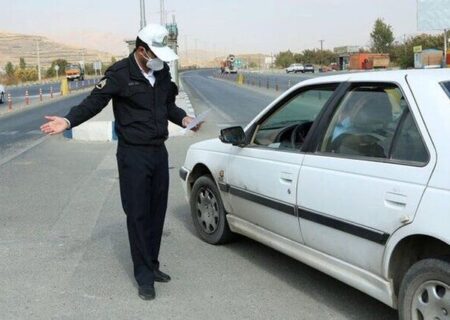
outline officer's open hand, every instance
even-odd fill
[[[182,122],[182,126],[185,128],[193,121],[194,121],[195,118],[188,116],[187,116],[183,118]],[[203,122],[201,122],[194,127],[191,130],[195,132],[199,130]]]
[[[54,116],[45,116],[45,118],[49,121],[40,127],[41,131],[46,134],[53,135],[60,133],[67,129],[69,125],[68,124],[64,119],[65,118]]]

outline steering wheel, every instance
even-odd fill
[[[305,142],[306,136],[308,132],[312,125],[312,120],[311,122],[307,122],[296,125],[292,131],[290,139],[292,148],[295,149],[302,145]]]

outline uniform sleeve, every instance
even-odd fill
[[[177,106],[176,105],[175,101],[178,94],[178,89],[177,85],[173,82],[171,82],[170,91],[169,89],[168,98],[168,107],[167,105],[168,111],[168,115],[169,121],[170,121],[176,124],[181,127],[183,118],[186,117],[186,112],[182,109]]]
[[[73,127],[77,126],[93,117],[101,111],[106,106],[113,96],[119,94],[121,88],[116,78],[115,73],[111,71],[107,71],[105,75],[96,85],[88,97],[85,98],[79,105],[72,107],[68,114],[64,117],[70,122],[72,128]]]

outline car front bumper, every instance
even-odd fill
[[[181,167],[179,171],[179,175],[182,181],[182,184],[186,200],[189,201],[189,197],[188,182],[188,177],[190,173],[190,171],[184,167]]]

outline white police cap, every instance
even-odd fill
[[[156,24],[149,24],[140,30],[137,36],[144,42],[145,42],[157,57],[162,60],[167,62],[179,59],[177,55],[173,50],[167,46],[168,35],[168,31],[164,26]]]

